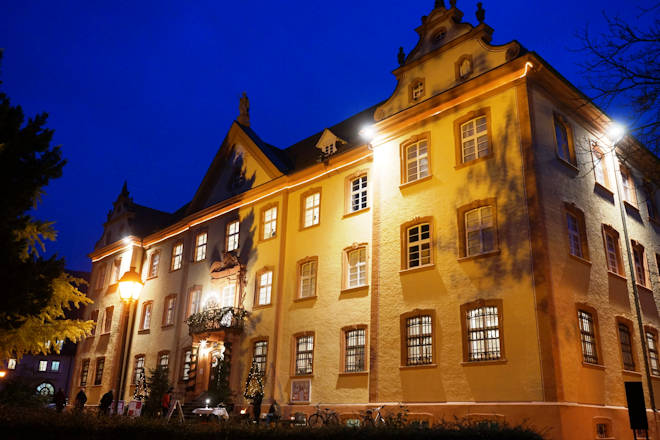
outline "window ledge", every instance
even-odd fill
[[[308,230],[317,227],[321,226],[320,225],[320,220],[319,218],[319,222],[315,224],[307,226],[306,226],[303,224],[300,226],[299,231],[303,231]]]
[[[299,297],[294,299],[293,301],[296,302],[300,302],[312,300],[316,300],[317,298],[317,296],[315,294],[314,296],[304,297]]]
[[[398,368],[401,370],[408,370],[423,369],[436,368],[439,366],[435,363],[431,363],[431,364],[408,365],[403,365]]]
[[[342,218],[346,218],[361,214],[362,213],[368,212],[370,209],[370,207],[366,207],[359,210],[346,213],[342,216]]]
[[[314,377],[314,375],[312,372],[311,374],[299,375],[291,374],[290,377],[292,380],[299,379],[310,379]]]
[[[197,260],[193,260],[192,263],[198,263],[203,262],[207,259],[205,258],[203,259]]]
[[[660,381],[660,376],[652,374],[651,375],[652,380],[656,380]]]
[[[138,334],[150,334],[150,329],[140,329],[139,331],[138,329]]]
[[[428,264],[426,265],[410,268],[400,270],[399,273],[400,275],[411,273],[423,271],[435,268],[435,264]]]
[[[155,276],[151,276],[146,278],[145,281],[151,280],[156,278],[159,276],[157,275]]]
[[[257,304],[253,305],[253,310],[266,309],[272,307],[272,303],[267,303],[269,304]],[[306,297],[305,299],[307,299]]]
[[[361,376],[365,376],[369,375],[369,371],[367,370],[368,371],[350,372],[341,372],[339,373],[339,377],[346,377]]]
[[[600,364],[596,364],[588,362],[582,361],[582,365],[585,367],[603,371],[607,368],[604,365]]]
[[[623,281],[627,281],[627,278],[624,276],[617,273],[613,272],[609,270],[608,271],[608,275]]]
[[[417,179],[413,181],[406,182],[399,185],[399,189],[401,190],[410,186],[432,179],[433,175],[432,174],[425,177]]]
[[[472,160],[468,162],[463,162],[458,164],[454,166],[454,169],[457,170],[485,161],[494,157],[494,155],[491,151],[488,155]]]
[[[104,333],[100,333],[99,336],[103,337],[104,336],[108,336],[112,333],[110,332],[102,332]]]
[[[627,370],[623,369],[625,370],[622,370],[622,374],[635,376],[640,377],[641,377],[641,373],[637,371]]]
[[[599,189],[606,192],[607,193],[611,196],[614,196],[614,192],[609,188],[603,184],[597,181],[595,183],[595,188]]]
[[[170,323],[172,324],[165,324],[160,327],[163,329],[168,329],[174,327],[174,323]]]
[[[340,291],[340,294],[345,294],[352,293],[358,291],[364,290],[369,288],[369,285],[367,284],[358,286],[355,287],[345,288]]]
[[[507,359],[502,358],[504,359],[491,360],[477,361],[465,361],[461,362],[462,367],[463,366],[480,366],[499,365],[508,363]]]
[[[459,262],[469,261],[481,258],[498,255],[502,252],[501,251],[500,248],[496,250],[487,252],[474,255],[460,257],[456,259]]]
[[[270,237],[266,238],[264,238],[260,236],[259,241],[259,243],[262,243],[267,242],[273,240],[277,238],[277,232],[276,234]]]
[[[582,257],[577,256],[569,253],[569,257],[586,265],[591,266],[592,264],[593,263],[589,260]]]
[[[653,292],[653,290],[649,287],[645,285],[640,284],[636,282],[637,283],[635,283],[638,289],[642,289],[641,290],[652,294]]]
[[[168,271],[171,273],[178,271],[182,269],[182,266],[176,269],[172,269],[172,268]]]
[[[557,158],[561,164],[562,164],[573,171],[577,173],[579,173],[579,169],[576,164],[573,164],[573,163],[562,158],[558,155],[557,154]]]
[[[640,213],[639,208],[630,202],[626,200],[623,200],[623,202],[626,208],[629,209],[633,210],[635,213],[639,215]]]

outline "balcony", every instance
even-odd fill
[[[191,315],[186,321],[189,327],[189,335],[202,333],[233,330],[236,331],[241,331],[248,315],[247,311],[241,308],[226,307],[224,308],[218,308],[208,309]]]

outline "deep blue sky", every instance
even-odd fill
[[[54,143],[62,145],[67,164],[63,176],[46,187],[47,194],[36,213],[40,219],[55,220],[59,235],[57,242],[47,244],[48,252],[65,256],[68,268],[90,270],[88,255],[102,231],[102,222],[126,179],[135,202],[171,212],[190,200],[238,111],[238,95],[246,90],[250,98],[252,127],[264,140],[283,148],[388,97],[396,85],[391,71],[396,67],[396,55],[399,45],[409,52],[417,41],[414,29],[433,6],[433,0],[389,1],[204,1],[22,1],[0,0],[0,48],[5,48],[0,87],[29,115],[46,110],[50,114],[48,126],[55,130]],[[486,23],[495,29],[493,43],[500,44],[516,39],[529,49],[536,51],[576,85],[581,85],[577,63],[582,55],[568,50],[580,46],[573,34],[587,23],[596,31],[603,29],[603,10],[632,20],[648,1],[484,1]],[[458,0],[458,7],[465,12],[464,20],[475,23],[476,1]]]

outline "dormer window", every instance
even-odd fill
[[[333,143],[323,146],[322,149],[324,155],[329,155],[333,154],[337,151],[336,148],[336,144],[334,141]]]
[[[336,153],[339,145],[347,143],[338,137],[328,129],[325,129],[318,140],[315,146],[320,152],[320,157],[319,161],[324,161],[330,156]]]

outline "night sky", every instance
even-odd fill
[[[35,216],[45,220],[55,220],[59,236],[56,243],[47,243],[48,252],[65,256],[69,269],[90,270],[91,265],[87,256],[102,233],[102,224],[125,179],[136,203],[171,212],[190,200],[238,111],[238,97],[245,90],[250,98],[251,127],[266,141],[283,148],[388,97],[395,87],[396,54],[400,45],[408,53],[418,41],[414,30],[433,7],[433,0],[391,1],[195,1],[22,1],[0,0],[0,47],[5,49],[0,76],[2,90],[29,115],[44,111],[49,113],[48,127],[55,130],[54,143],[62,145],[67,164],[62,178],[52,181]],[[527,49],[536,51],[575,85],[583,85],[576,64],[583,55],[570,50],[581,46],[574,34],[588,24],[595,33],[604,29],[603,10],[634,22],[641,6],[649,6],[650,1],[557,1],[553,2],[484,0],[487,24],[494,28],[493,43],[502,44],[516,38]],[[475,24],[476,1],[459,0],[457,6],[465,12],[464,20]]]

